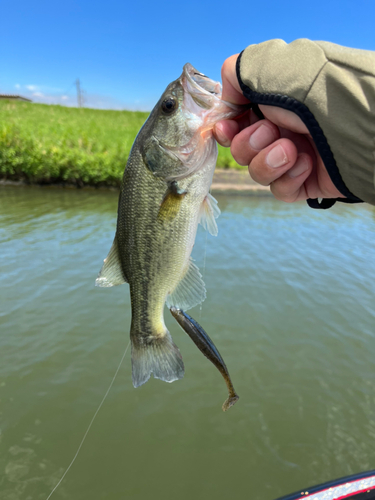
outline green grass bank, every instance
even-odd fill
[[[149,114],[141,112],[87,109],[19,102],[0,101],[0,179],[42,184],[57,183],[66,183],[81,186],[87,185],[96,186],[119,186],[130,150],[137,133]],[[231,157],[229,150],[220,147],[217,165],[222,168],[242,168]]]

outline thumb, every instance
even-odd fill
[[[235,104],[248,104],[249,100],[244,96],[241,90],[238,80],[236,71],[236,67],[237,61],[239,54],[236,54],[226,59],[222,67],[221,73],[222,79],[222,100]]]

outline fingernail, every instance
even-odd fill
[[[305,172],[309,169],[309,162],[305,156],[299,156],[294,166],[288,171],[288,175],[292,178],[294,178],[300,175]]]
[[[260,150],[267,146],[275,140],[275,136],[270,128],[262,124],[250,137],[249,142],[251,147],[256,150]]]
[[[269,167],[276,168],[284,165],[288,162],[288,158],[284,150],[281,145],[278,145],[272,149],[268,154],[266,158],[266,163],[267,163]]]

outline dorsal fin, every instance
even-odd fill
[[[218,218],[221,212],[220,211],[217,200],[209,193],[208,193],[203,202],[200,209],[199,220],[200,224],[207,230],[208,230],[211,235],[217,236],[218,232],[217,224],[215,219]]]
[[[187,310],[199,304],[205,300],[206,296],[206,291],[204,282],[198,268],[190,258],[184,275],[174,290],[167,298],[166,303],[169,309],[173,306],[179,309]]]
[[[107,256],[95,282],[95,285],[99,287],[110,287],[122,284],[127,282],[127,280],[124,276],[121,264],[118,247],[117,234],[116,234],[111,248]]]

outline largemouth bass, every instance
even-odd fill
[[[190,258],[199,222],[213,235],[218,235],[216,219],[220,213],[216,201],[209,193],[217,157],[217,145],[212,134],[213,124],[222,119],[236,117],[243,109],[221,100],[221,85],[196,71],[190,64],[186,64],[180,77],[168,86],[135,139],[125,170],[119,199],[117,227],[113,244],[96,281],[97,286],[108,287],[128,282],[130,287],[132,317],[130,334],[132,355],[132,377],[134,388],[144,384],[151,376],[170,383],[184,376],[184,366],[182,357],[164,323],[164,304],[175,310],[187,310],[202,302],[207,295],[200,271]]]

